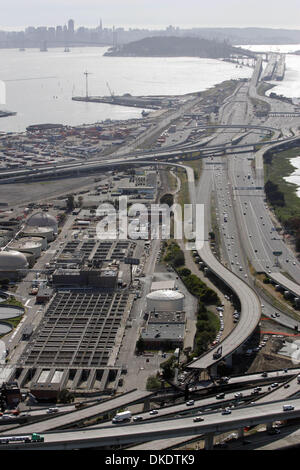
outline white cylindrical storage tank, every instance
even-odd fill
[[[41,254],[41,250],[42,248],[41,243],[37,243],[32,241],[31,242],[30,239],[25,242],[23,242],[23,240],[14,241],[10,243],[7,247],[8,250],[18,250],[16,251],[31,253],[34,257],[35,259],[39,257]]]
[[[25,242],[22,248],[25,251],[31,252],[37,259],[41,254],[42,247],[41,244],[33,241],[28,241],[26,242]]]
[[[41,250],[46,250],[48,245],[47,240],[47,239],[41,236],[39,237],[22,237],[22,238],[18,240],[23,243],[32,242],[39,244],[41,246]]]
[[[146,296],[147,306],[147,311],[182,311],[183,309],[184,294],[178,291],[170,290],[158,290],[150,293]]]
[[[48,227],[28,227],[22,231],[23,235],[28,236],[40,236],[46,238],[47,242],[55,240],[54,239],[54,232],[52,228]]]

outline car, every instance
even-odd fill
[[[277,383],[272,383],[271,386],[273,388],[277,387],[279,384]]]
[[[47,410],[47,414],[57,413],[59,411],[58,408],[50,408]]]
[[[228,408],[227,408],[222,411],[222,415],[224,415],[231,414],[231,410]]]
[[[225,397],[225,393],[221,393],[217,395],[216,394],[216,399],[221,399]]]
[[[292,405],[283,405],[283,411],[290,411],[294,410],[294,406]]]
[[[188,406],[190,406],[194,405],[194,400],[190,400],[186,402],[187,407]]]
[[[284,387],[285,389],[290,387],[290,384],[285,384]]]
[[[139,421],[143,420],[143,417],[141,416],[134,416],[133,419],[133,421],[137,422],[135,421]]]
[[[236,398],[240,398],[244,395],[240,392],[236,392],[238,393],[235,393],[234,397]]]
[[[154,415],[158,414],[158,410],[154,409],[149,412],[150,415]]]
[[[200,416],[196,416],[198,417],[194,417],[193,420],[195,422],[199,422],[204,421],[204,418]]]

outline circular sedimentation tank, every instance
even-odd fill
[[[12,326],[9,324],[5,322],[1,322],[0,320],[0,336],[4,335],[10,332],[11,330],[12,332]]]
[[[0,321],[18,317],[24,314],[24,310],[22,307],[9,305],[0,305]]]

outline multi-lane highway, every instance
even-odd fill
[[[283,269],[294,279],[292,288],[296,291],[300,277],[300,266],[296,258],[274,229],[272,219],[264,201],[263,182],[262,150],[252,163],[253,154],[233,155],[222,155],[205,158],[199,182],[195,183],[193,169],[186,167],[191,200],[192,204],[204,204],[205,210],[204,238],[202,246],[198,250],[200,256],[209,269],[222,279],[239,298],[241,307],[240,319],[233,331],[222,342],[222,358],[230,357],[233,352],[238,350],[255,329],[261,318],[262,300],[251,278],[251,265],[258,271],[262,271],[273,277],[280,276],[281,282]],[[204,413],[202,422],[195,423],[191,417],[171,419],[147,419],[145,423],[116,426],[107,425],[78,431],[53,432],[45,435],[45,444],[34,444],[34,448],[41,446],[52,449],[89,447],[93,445],[106,445],[150,441],[154,439],[168,439],[171,433],[174,437],[201,435],[225,431],[291,417],[300,417],[300,400],[277,401],[272,397],[265,395],[271,402],[236,408],[225,416],[221,411]],[[252,81],[239,86],[234,94],[226,100],[219,114],[221,126],[210,140],[215,142],[209,147],[205,147],[206,151],[223,150],[232,142],[241,140],[243,144],[235,145],[234,149],[249,149],[258,144],[256,130],[275,130],[275,139],[278,143],[280,131],[276,132],[276,124],[283,118],[273,117],[269,127],[257,125],[249,95],[257,98],[256,90],[257,80],[256,70]],[[178,148],[152,153],[147,152],[128,158],[124,155],[117,157],[112,164],[127,164],[137,160],[141,163],[147,158],[148,163],[152,159],[181,157],[191,150],[187,147]],[[218,220],[222,247],[222,261],[217,260],[210,249],[208,233],[211,229],[211,211],[212,195]],[[219,361],[213,357],[214,349],[187,366],[191,368],[209,369]],[[279,387],[277,400],[283,400],[297,390],[298,382],[294,378],[289,388]],[[100,166],[107,167],[112,161],[108,160],[88,162],[83,165],[76,164],[79,172],[84,167],[96,168]],[[50,429],[54,429],[65,425],[67,415],[53,418]],[[185,405],[165,409],[162,413],[162,417],[182,411]],[[275,251],[281,251],[284,266],[274,266],[274,255]],[[70,165],[52,169],[61,175],[76,166]],[[29,425],[22,428],[22,433],[35,432],[37,426]],[[49,429],[49,423],[39,423],[39,433]],[[193,404],[189,409],[194,410],[205,405],[203,401]],[[289,403],[295,408],[287,412],[283,410],[283,405]],[[107,410],[107,404],[98,404],[100,414]],[[128,396],[123,402],[108,409],[115,409],[128,403]],[[226,134],[220,131],[223,127],[228,125]],[[31,173],[38,176],[41,169]],[[192,151],[197,150],[197,145],[193,144]],[[10,175],[6,172],[3,176],[4,180]],[[137,399],[143,399],[143,392]],[[235,398],[228,394],[228,400]],[[150,398],[147,392],[144,398]],[[267,306],[272,309],[272,302]],[[241,133],[242,128],[248,131]],[[11,444],[12,448],[19,445]],[[88,412],[80,410],[83,414]]]

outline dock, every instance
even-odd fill
[[[155,97],[138,97],[123,95],[125,96],[111,96],[113,97],[105,96],[104,97],[98,96],[72,97],[72,100],[77,101],[89,102],[102,103],[123,106],[152,109],[155,110],[161,109],[162,105],[162,99]]]
[[[1,111],[0,109],[0,118],[2,117],[6,117],[13,116],[17,114],[16,112],[8,111]]]

